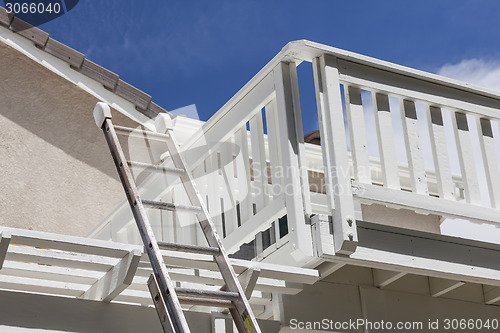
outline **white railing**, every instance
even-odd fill
[[[324,53],[312,61],[315,71],[317,97],[320,113],[323,117],[320,130],[325,137],[323,150],[325,163],[333,179],[330,186],[338,186],[339,190],[328,194],[334,201],[331,206],[342,211],[334,213],[335,253],[341,249],[337,244],[343,240],[338,231],[348,230],[343,239],[351,238],[355,241],[354,231],[346,226],[347,214],[351,214],[353,198],[364,203],[380,203],[390,207],[405,208],[426,214],[436,214],[444,217],[461,218],[483,223],[498,223],[499,183],[498,155],[496,149],[498,138],[493,136],[500,114],[500,95],[432,75],[356,55],[349,57],[339,52],[329,52],[327,47]],[[370,160],[367,146],[374,143],[367,140],[367,115],[371,112],[374,117],[382,178],[382,183],[372,178],[373,164]],[[401,179],[402,170],[398,167],[395,144],[399,140],[404,141],[410,188],[402,188]],[[349,173],[345,135],[346,129],[349,133],[353,169]],[[449,150],[457,155],[460,177],[452,176],[455,161],[450,158]],[[482,195],[478,180],[483,176],[488,190]],[[433,167],[431,178],[424,162],[426,158],[432,161]],[[399,135],[393,128],[394,119],[400,122],[402,131]],[[465,201],[457,195],[457,187],[463,189]],[[431,181],[438,192],[431,193]],[[344,102],[339,90],[343,88]],[[344,119],[343,106],[348,119]],[[344,120],[348,121],[344,129]],[[369,97],[363,99],[362,94]]]
[[[189,165],[193,166],[192,172],[197,179],[200,191],[206,199],[209,210],[214,218],[219,231],[224,236],[224,244],[229,252],[234,252],[244,243],[255,241],[256,255],[260,254],[269,246],[276,248],[290,240],[293,249],[312,255],[312,243],[310,228],[305,222],[303,201],[301,197],[302,186],[307,186],[307,174],[299,174],[300,156],[297,152],[302,135],[300,123],[300,107],[295,66],[281,63],[270,70],[259,74],[237,95],[206,123],[201,131],[182,147]],[[279,227],[278,219],[287,216],[288,226],[286,233]]]
[[[498,166],[500,95],[455,81],[307,41],[291,42],[192,136],[181,147],[190,166],[229,252],[234,252],[242,245],[254,240],[257,257],[271,244],[267,253],[287,243],[294,259],[304,262],[315,255],[309,217],[313,214],[324,213],[331,215],[333,236],[334,252],[348,255],[355,251],[357,243],[355,202],[369,204],[378,203],[389,207],[409,209],[421,213],[464,219],[484,223],[499,223],[500,177]],[[296,66],[304,62],[312,63],[322,147],[304,144]],[[152,216],[162,240],[203,244],[202,233],[188,227],[196,224],[194,220],[183,213],[162,212]],[[185,201],[182,190],[171,183],[154,177],[143,182],[143,198],[179,202]],[[124,213],[115,213],[107,231],[120,241],[130,241],[118,237],[131,234],[124,231]],[[318,191],[309,189],[319,178],[324,185]],[[397,144],[404,146],[405,156],[398,155]],[[367,146],[376,146],[377,154],[370,154]],[[478,179],[487,185],[483,189]]]
[[[281,62],[271,70],[260,73],[186,142],[180,147],[196,179],[199,191],[206,199],[206,203],[228,252],[235,252],[245,243],[254,241],[257,255],[270,246],[276,248],[289,241],[294,249],[312,255],[312,243],[310,227],[305,221],[302,193],[302,186],[307,186],[307,173],[299,174],[300,159],[296,152],[299,146],[298,138],[302,136],[300,121],[300,114],[295,67]],[[150,218],[158,237],[163,240],[191,244],[203,244],[205,240],[194,219],[189,213],[151,211]],[[94,237],[134,243],[139,241],[131,215],[124,204],[109,216],[106,223],[93,233]],[[141,197],[185,204],[187,198],[181,186],[171,177],[164,175],[152,175],[140,184]],[[279,227],[278,220],[286,215],[289,224]],[[142,144],[142,150],[150,146]],[[135,145],[129,142],[129,149]]]

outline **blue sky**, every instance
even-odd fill
[[[346,1],[324,0],[300,1],[179,1],[157,0],[139,1],[117,0],[82,0],[73,10],[59,18],[39,26],[54,38],[84,53],[88,58],[113,71],[126,81],[151,95],[154,101],[170,111],[190,104],[196,104],[201,120],[209,118],[290,40],[307,39],[422,70],[441,73],[485,85],[497,85],[499,90],[500,63],[500,24],[498,18],[500,11],[500,2],[492,0],[436,1]],[[303,101],[303,108],[306,113],[314,107],[314,101]]]

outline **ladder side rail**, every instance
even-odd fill
[[[178,145],[172,134],[167,143],[168,149],[175,167],[180,168],[184,168],[186,171],[180,178],[193,205],[201,207],[201,211],[197,214],[199,222],[205,234],[209,246],[220,248],[220,255],[213,257],[225,281],[227,291],[236,292],[239,294],[239,299],[234,301],[235,307],[230,309],[231,313],[239,332],[257,333],[261,332],[255,317],[243,290],[238,280],[233,268],[229,263],[229,258],[222,244],[220,237],[217,232],[213,221],[204,202],[202,201],[193,178],[189,170],[185,167],[186,164],[178,149]]]
[[[130,169],[128,165],[111,120],[111,114],[108,106],[103,103],[98,103],[94,113],[101,111],[101,120],[96,115],[96,122],[98,126],[100,125],[105,137],[115,164],[138,227],[139,232],[143,241],[163,298],[166,303],[168,313],[171,319],[174,332],[183,333],[191,332],[182,313],[182,309],[174,289],[175,287],[170,279],[158,245],[143,205],[140,198]],[[168,332],[165,328],[163,329]]]

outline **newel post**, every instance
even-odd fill
[[[305,216],[306,212],[303,193],[303,176],[301,167],[300,144],[301,142],[299,136],[302,132],[300,114],[300,107],[297,96],[293,94],[298,93],[297,89],[295,67],[295,63],[288,63],[282,62],[274,68],[273,73],[276,96],[276,108],[278,120],[279,144],[281,148],[283,173],[283,188],[288,219],[289,238],[297,260],[303,260],[313,256],[313,248],[311,230],[311,226],[307,224]]]
[[[332,214],[334,249],[335,253],[349,255],[355,252],[358,241],[350,176],[347,146],[345,134],[343,110],[340,88],[339,75],[336,57],[329,55],[323,55],[313,60],[314,79],[321,137],[321,143],[325,173],[325,179],[328,207]]]

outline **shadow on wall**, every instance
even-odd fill
[[[98,100],[69,82],[32,61],[6,45],[0,45],[0,72],[2,76],[0,83],[0,116],[6,118],[74,158],[81,161],[113,178],[117,178],[117,174],[111,159],[104,137],[95,124],[92,114],[92,110]],[[126,126],[134,126],[134,122],[115,111],[114,122]],[[14,138],[2,138],[6,140],[11,139],[16,141],[23,140],[24,133]],[[29,154],[34,147],[26,147],[25,152]],[[10,126],[7,122],[1,126]]]

